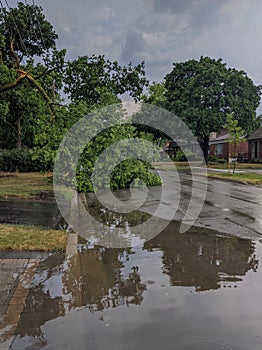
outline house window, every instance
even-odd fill
[[[251,145],[251,159],[254,160],[258,159],[259,157],[259,145],[258,141],[254,141],[256,142],[252,142]]]
[[[218,155],[222,154],[223,152],[223,144],[222,143],[220,144],[216,144],[215,147],[215,154]]]

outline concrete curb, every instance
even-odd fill
[[[66,249],[66,257],[69,258],[76,254],[77,254],[78,250],[77,248],[78,242],[78,235],[75,233],[69,233],[68,235]]]

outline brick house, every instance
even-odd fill
[[[228,142],[228,138],[229,136],[226,130],[222,130],[216,137],[211,137],[210,140],[209,145],[210,155],[215,156],[219,158],[223,158],[227,160],[228,162],[229,158],[237,157],[239,161],[247,161],[248,159],[248,141],[242,142],[236,147],[236,155],[234,155],[234,145]]]
[[[257,162],[262,162],[262,127],[260,127],[248,138],[249,150],[249,154],[248,152],[249,158],[249,160],[252,162],[256,161]]]

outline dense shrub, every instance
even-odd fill
[[[227,160],[223,158],[217,158],[217,161],[216,162],[220,164],[223,164],[227,163]]]
[[[183,162],[181,161],[186,161],[187,159],[183,151],[182,150],[178,150],[177,152],[174,160],[179,162],[179,161]]]
[[[33,160],[29,149],[25,148],[17,148],[9,150],[5,149],[1,149],[0,152],[0,171],[9,171],[13,172],[18,171],[25,172],[34,171],[38,171],[42,170],[41,168],[41,164],[37,161]]]
[[[134,159],[130,159],[124,161],[117,165],[117,166],[112,173],[111,180],[111,188],[114,190],[118,188],[128,188],[133,183],[134,186],[139,187],[143,185],[150,186],[159,185],[161,184],[161,180],[159,176],[149,171],[149,165],[139,160]]]
[[[210,155],[208,159],[209,162],[214,163],[224,164],[227,163],[227,160],[223,158],[220,158],[216,156]]]
[[[113,190],[127,188],[129,188],[131,184],[136,187],[141,187],[144,185],[148,186],[161,185],[161,178],[157,175],[151,172],[148,164],[142,161],[134,159],[128,159],[118,164],[112,172],[110,180],[110,184],[106,183],[106,180],[103,176],[103,174],[100,175],[97,185],[100,188],[107,188],[109,187]],[[83,192],[92,192],[94,191],[91,179],[89,173],[84,171],[78,171],[77,178],[77,185],[78,191]]]
[[[187,151],[183,152],[183,151],[179,149],[177,152],[174,160],[178,162],[182,162],[189,161],[198,160],[199,157],[197,155],[190,151]]]

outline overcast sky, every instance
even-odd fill
[[[131,60],[134,64],[145,60],[147,76],[151,80],[163,80],[164,76],[172,70],[172,63],[184,61],[192,58],[199,59],[201,55],[217,58],[221,57],[228,66],[245,70],[256,84],[262,84],[262,25],[261,21],[262,7],[262,0],[118,0],[35,0],[36,5],[41,5],[47,18],[54,26],[59,36],[58,47],[68,49],[68,58],[76,58],[80,55],[105,54],[108,58],[118,61],[122,64],[126,64]],[[8,4],[13,5],[16,1],[10,0]],[[30,4],[33,0],[26,0]]]

